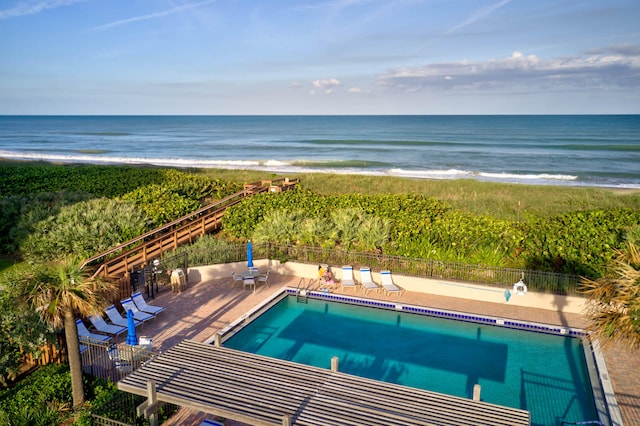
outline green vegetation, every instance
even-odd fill
[[[471,180],[432,181],[382,177],[317,174],[295,176],[302,180],[295,191],[259,194],[231,207],[224,218],[224,227],[217,239],[201,239],[200,252],[216,250],[230,252],[228,242],[252,240],[282,244],[303,245],[321,250],[350,250],[420,259],[468,264],[532,269],[583,275],[594,282],[590,295],[601,313],[608,306],[631,314],[628,319],[600,321],[604,335],[620,328],[639,335],[636,298],[624,299],[623,295],[638,289],[637,277],[622,295],[614,292],[624,287],[621,271],[638,270],[638,261],[627,246],[631,235],[640,235],[640,191],[618,191],[603,189],[498,184]],[[8,381],[15,372],[20,349],[37,355],[37,346],[63,325],[69,345],[71,396],[38,397],[51,404],[30,403],[19,412],[2,404],[9,399],[23,398],[0,393],[0,420],[42,418],[15,424],[50,424],[56,413],[81,406],[83,397],[74,315],[95,312],[103,305],[95,293],[107,288],[90,281],[74,262],[60,261],[70,255],[84,259],[240,190],[243,183],[278,177],[261,172],[222,170],[179,170],[150,167],[33,164],[6,162],[0,168],[0,252],[8,259],[26,259],[31,263],[17,268],[9,268],[15,261],[0,261],[1,297],[0,375]],[[44,261],[56,261],[56,266],[44,265]]]
[[[0,424],[11,426],[43,425],[41,426],[56,425],[68,416],[71,408],[71,381],[68,366],[51,364],[47,366],[42,367],[13,387],[0,392]]]
[[[600,209],[607,210],[623,208],[640,210],[640,190],[620,190],[601,188],[510,184],[477,181],[469,179],[453,180],[433,180],[392,177],[360,176],[317,173],[309,174],[294,175],[301,181],[299,186],[314,193],[327,195],[352,194],[374,195],[385,194],[411,194],[434,198],[444,203],[451,208],[475,215],[485,215],[512,220],[526,220],[528,215],[545,216],[564,214],[571,212]],[[222,170],[201,170],[196,173],[231,181],[248,182],[276,177],[266,176],[263,172]]]
[[[625,243],[622,249],[616,250],[616,257],[610,262],[606,275],[598,280],[583,279],[584,292],[589,299],[587,315],[591,322],[590,329],[605,345],[614,341],[621,341],[633,349],[640,346],[640,224],[630,229],[625,236]]]
[[[89,278],[88,273],[79,266],[81,261],[76,259],[71,259],[52,264],[35,264],[8,277],[1,285],[14,295],[15,303],[26,312],[38,313],[43,323],[58,331],[63,328],[71,374],[71,383],[74,409],[80,408],[84,402],[84,393],[82,381],[82,368],[80,356],[79,341],[76,325],[76,319],[99,313],[110,303],[108,298],[114,289],[112,285],[97,278]]]
[[[257,241],[270,241],[282,244],[299,244],[377,252],[391,255],[474,264],[480,264],[575,274],[596,278],[602,275],[613,254],[613,248],[621,246],[623,233],[635,224],[640,223],[640,210],[627,209],[582,211],[578,210],[560,215],[539,216],[527,214],[526,220],[510,220],[485,214],[479,215],[452,208],[440,200],[417,195],[366,195],[360,194],[324,195],[302,190],[277,194],[269,193],[253,197],[229,209],[224,218],[225,235],[230,239],[253,239]],[[367,226],[363,217],[371,224],[374,217],[379,221],[376,229],[384,229],[383,233],[371,232],[377,236],[375,244],[365,242]],[[340,211],[345,217],[339,218]]]

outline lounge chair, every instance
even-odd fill
[[[147,304],[142,295],[141,292],[136,292],[130,297],[134,302],[138,308],[138,309],[142,311],[153,315],[157,315],[159,313],[164,311],[165,309],[164,307],[156,306],[152,306]]]
[[[199,425],[200,426],[224,426],[224,423],[213,420],[208,419],[204,419]]]
[[[124,327],[128,327],[128,320],[121,315],[113,304],[104,310],[109,319],[113,324]],[[137,320],[134,319],[136,327],[143,323],[143,321]]]
[[[342,266],[342,268],[341,287],[343,291],[346,288],[354,288],[354,293],[356,288],[356,284],[353,278],[353,270],[352,266]]]
[[[387,297],[389,297],[390,293],[398,293],[400,296],[403,292],[403,290],[394,284],[392,279],[391,272],[388,270],[381,271],[382,288],[385,290]]]
[[[134,315],[134,319],[145,322],[155,318],[155,316],[153,315],[139,310],[131,298],[127,298],[120,301],[121,304],[126,311],[131,310]]]
[[[106,342],[111,340],[112,338],[109,336],[101,334],[91,333],[80,319],[76,319],[77,330],[79,339],[82,342]]]
[[[127,332],[127,327],[118,325],[110,324],[106,323],[102,316],[98,315],[90,315],[89,319],[95,329],[99,332],[117,337],[121,334]]]
[[[380,287],[372,280],[370,268],[366,267],[360,268],[360,273],[361,283],[363,287],[363,290],[365,294],[372,290],[376,290],[377,293]]]

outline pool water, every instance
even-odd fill
[[[576,338],[551,335],[380,309],[312,299],[306,303],[297,303],[295,296],[287,296],[224,343],[226,347],[328,369],[334,356],[339,357],[339,371],[364,377],[462,397],[471,398],[475,384],[481,384],[481,400],[488,402],[530,411],[533,425],[557,425],[564,421],[581,421],[598,419],[581,340]]]

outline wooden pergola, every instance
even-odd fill
[[[138,410],[153,419],[158,403],[171,403],[206,413],[257,426],[300,425],[431,425],[472,426],[483,424],[511,426],[530,425],[530,414],[526,411],[359,377],[336,371],[266,357],[208,344],[186,340],[147,363],[118,383],[119,390],[149,397]]]

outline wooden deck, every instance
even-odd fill
[[[124,391],[146,396],[148,381],[155,382],[157,401],[176,404],[210,414],[254,425],[277,425],[288,424],[282,419],[288,416],[293,425],[433,425],[444,424],[455,426],[484,424],[517,426],[530,424],[530,414],[525,411],[372,380],[334,371],[261,356],[189,340],[185,340],[150,362],[118,383],[118,388]]]

